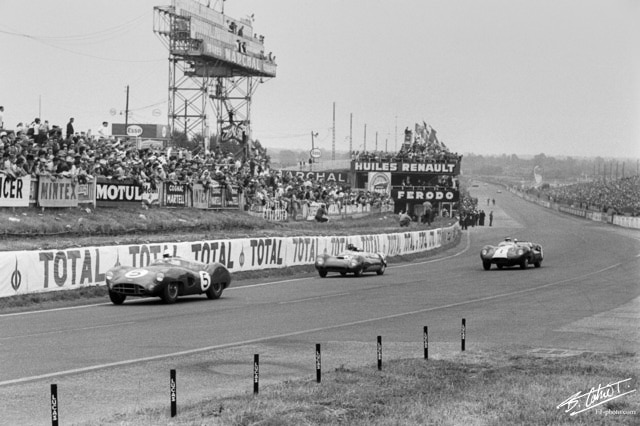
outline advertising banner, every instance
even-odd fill
[[[187,207],[187,185],[183,183],[178,183],[164,182],[164,200],[163,205],[167,207]]]
[[[208,188],[205,188],[203,184],[199,183],[194,183],[191,190],[192,198],[192,207],[200,209],[205,209],[209,208],[209,192]]]
[[[157,204],[159,200],[159,189],[152,190],[150,183],[146,182],[142,184],[131,181],[113,181],[108,179],[100,178],[96,182],[96,203],[98,207],[116,207],[126,205],[138,204],[144,201],[150,204]]]
[[[368,191],[383,194],[389,195],[391,192],[391,172],[368,172]]]
[[[411,174],[424,174],[447,175],[459,175],[460,162],[454,161],[411,162],[370,162],[352,161],[352,170],[356,172],[389,172]]]
[[[322,180],[326,182],[333,181],[337,183],[347,184],[350,183],[349,174],[345,171],[292,171],[292,175],[297,178],[302,178],[305,180],[315,180],[317,181]]]
[[[49,176],[41,175],[38,179],[38,187],[37,196],[38,206],[43,207],[78,207],[77,183],[70,178],[56,178]]]
[[[388,234],[342,236],[270,237],[197,241],[191,242],[121,245],[30,251],[0,252],[0,297],[29,293],[70,289],[86,286],[105,285],[105,272],[117,265],[143,267],[160,258],[165,248],[180,257],[205,263],[218,262],[226,266],[231,272],[248,271],[313,264],[317,255],[323,253],[338,255],[350,243],[368,252],[380,252],[389,256],[420,252],[440,247],[443,242],[443,232],[447,241],[456,232],[455,225],[450,228]]]
[[[395,188],[391,190],[391,197],[397,202],[407,201],[412,202],[417,202],[432,201],[436,202],[440,201],[447,202],[455,202],[459,200],[459,191],[451,188],[443,189],[428,188],[418,189],[413,187],[410,189],[397,189]]]
[[[18,178],[11,178],[6,175],[0,174],[0,207],[29,207],[29,200],[31,184],[31,176],[26,176]]]

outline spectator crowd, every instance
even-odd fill
[[[636,216],[640,215],[640,176],[637,175],[614,180],[606,180],[602,179],[559,187],[549,187],[537,195],[546,197],[549,201],[569,205],[588,210],[595,210],[603,212],[621,214],[627,213]]]
[[[55,178],[64,177],[83,183],[96,177],[147,184],[154,190],[164,181],[190,184],[201,182],[206,187],[216,183],[224,187],[235,186],[245,195],[246,204],[252,209],[285,209],[295,219],[304,204],[321,203],[328,207],[336,203],[339,208],[345,205],[370,205],[374,207],[390,203],[389,196],[373,192],[352,189],[333,180],[307,179],[297,176],[293,172],[273,170],[266,150],[257,142],[250,158],[241,158],[220,148],[205,152],[177,148],[157,149],[137,149],[137,141],[118,138],[111,135],[105,121],[96,132],[75,132],[73,128],[74,120],[70,119],[65,132],[59,127],[37,118],[26,128],[21,122],[14,130],[0,129],[0,150],[3,160],[0,175],[7,179],[14,179],[28,175],[34,177],[45,175]]]

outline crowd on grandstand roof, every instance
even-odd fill
[[[634,215],[640,215],[640,176],[637,175],[614,180],[601,180],[558,187],[551,187],[542,191],[541,195],[547,196],[549,201],[571,205],[579,208],[595,210],[611,213],[630,213]]]
[[[429,128],[426,124],[423,126],[416,124],[415,136],[411,130],[405,128],[405,140],[401,148],[398,152],[374,151],[353,151],[351,156],[352,160],[374,162],[425,162],[460,161],[462,156],[457,153],[451,152],[449,148],[435,136],[435,130]]]

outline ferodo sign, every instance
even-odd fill
[[[413,200],[418,201],[434,201],[455,202],[459,200],[459,191],[452,189],[439,190],[433,189],[428,189],[420,190],[414,189],[410,190],[392,189],[391,196],[395,201],[409,201]]]
[[[343,251],[348,244],[353,244],[368,252],[378,252],[392,256],[420,252],[440,247],[444,239],[448,241],[460,229],[454,225],[448,228],[389,234],[342,236],[316,236],[273,238],[250,238],[227,240],[213,240],[175,243],[140,244],[73,248],[58,250],[42,250],[11,252],[0,252],[0,298],[21,294],[78,288],[82,286],[105,285],[105,273],[111,268],[118,265],[141,268],[162,257],[162,253],[168,249],[173,255],[205,263],[219,262],[232,272],[271,269],[313,264],[317,255],[324,253],[336,255]]]

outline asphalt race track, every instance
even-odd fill
[[[183,298],[174,305],[164,305],[157,299],[133,299],[120,306],[104,304],[76,308],[0,316],[0,411],[6,424],[49,424],[49,384],[57,383],[62,424],[86,421],[119,412],[168,403],[168,369],[178,369],[179,403],[252,391],[253,353],[261,355],[261,386],[291,377],[315,377],[314,366],[315,343],[323,344],[323,370],[329,371],[341,366],[372,365],[376,364],[376,336],[383,336],[383,359],[422,357],[422,326],[429,326],[430,355],[441,358],[460,351],[460,319],[466,318],[466,351],[500,347],[515,353],[545,350],[554,353],[638,351],[640,344],[640,233],[559,214],[531,204],[507,192],[497,193],[497,187],[481,185],[470,190],[487,214],[494,210],[494,226],[475,227],[465,231],[460,245],[434,257],[405,264],[392,263],[383,276],[368,274],[360,278],[331,274],[323,279],[314,274],[271,282],[251,281],[237,282],[216,302],[203,297]],[[541,268],[483,270],[479,255],[481,247],[501,240],[506,236],[542,244],[545,257]],[[495,205],[486,205],[486,198],[495,198]]]

